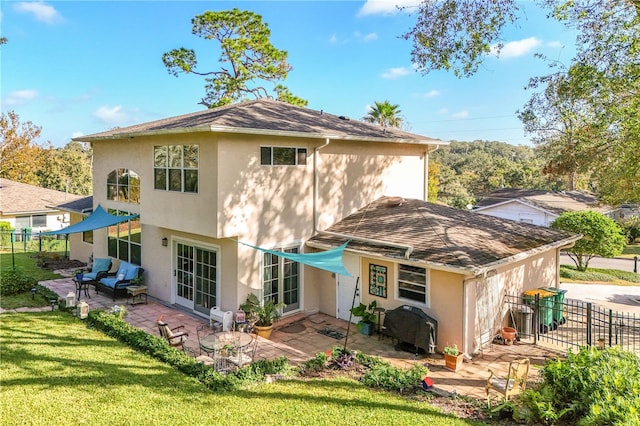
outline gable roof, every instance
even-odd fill
[[[567,232],[469,212],[420,200],[382,197],[328,228],[328,233],[321,232],[310,239],[306,245],[317,248],[333,248],[351,238],[346,250],[376,256],[382,256],[403,262],[408,251],[401,246],[412,246],[408,260],[436,269],[450,270],[467,275],[477,275],[494,268],[499,264],[512,262],[549,249],[570,245],[581,236]],[[394,246],[371,242],[366,239],[390,242]]]
[[[261,98],[256,100],[243,102],[178,116],[74,138],[74,140],[89,142],[146,135],[194,132],[209,132],[254,134],[303,137],[312,138],[330,138],[334,139],[421,144],[447,144],[446,142],[402,131],[395,128],[383,127],[358,120],[352,120],[346,117],[333,115],[328,113],[292,105],[284,102]]]
[[[10,214],[43,213],[56,211],[52,206],[82,198],[84,197],[59,191],[0,178],[0,214],[6,215]]]
[[[566,191],[530,190],[507,188],[503,188],[491,192],[483,196],[477,203],[474,211],[482,210],[514,202],[520,202],[556,215],[560,215],[564,212],[571,211],[593,210],[603,212],[611,211],[611,207],[603,205],[599,205],[599,201],[594,195],[581,191]]]
[[[60,210],[75,213],[79,213],[85,215],[89,215],[93,210],[93,196],[87,196],[82,198],[54,206],[56,208]]]

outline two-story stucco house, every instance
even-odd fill
[[[206,316],[213,305],[225,310],[236,310],[250,292],[285,303],[284,314],[321,312],[347,319],[356,278],[361,275],[361,300],[366,303],[376,297],[387,310],[406,303],[417,306],[440,320],[439,347],[455,341],[470,353],[478,349],[489,316],[499,318],[501,306],[493,300],[491,306],[475,309],[479,290],[497,275],[501,281],[491,295],[507,287],[517,291],[542,284],[557,285],[558,247],[572,243],[573,236],[552,229],[532,243],[524,243],[522,235],[538,231],[518,223],[518,245],[504,237],[492,251],[491,240],[499,230],[509,232],[501,219],[487,218],[426,203],[429,154],[444,142],[417,135],[270,100],[261,99],[76,138],[92,144],[94,156],[94,203],[119,214],[138,213],[139,219],[94,231],[93,248],[95,257],[109,256],[143,265],[150,295]],[[303,253],[335,247],[349,239],[344,263],[353,277],[341,276],[265,253],[238,242],[280,251]],[[453,227],[463,235],[471,225],[492,228],[493,232],[481,230],[477,239],[456,241],[457,260],[447,256],[429,261],[429,253],[419,250],[406,254],[407,239],[428,241],[448,250],[445,236],[455,223],[447,216],[474,218]],[[368,284],[372,273],[386,285],[385,293],[370,294]],[[424,223],[419,221],[425,208],[444,209]],[[385,209],[389,199],[391,195],[402,207]],[[371,210],[390,214],[369,216]],[[465,246],[483,241],[480,247]],[[351,220],[362,215],[357,224]]]

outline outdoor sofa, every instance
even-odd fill
[[[96,286],[96,293],[103,292],[111,294],[114,301],[118,295],[127,296],[127,287],[134,284],[131,282],[136,278],[141,278],[144,271],[144,269],[137,265],[132,264],[128,262],[122,261],[119,266],[118,271],[114,273],[110,273],[98,280]]]

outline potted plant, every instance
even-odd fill
[[[375,327],[376,321],[375,310],[377,306],[377,302],[374,300],[368,305],[361,303],[357,306],[350,309],[350,312],[355,316],[361,318],[356,327],[360,333],[367,335],[372,335]]]
[[[445,363],[445,367],[453,371],[456,371],[462,367],[463,359],[463,355],[458,349],[457,345],[453,344],[445,347],[444,350]]]
[[[280,310],[286,306],[283,302],[275,303],[272,298],[262,304],[261,305],[258,298],[255,294],[251,293],[240,307],[247,315],[248,320],[254,323],[254,327],[258,335],[265,338],[269,338],[273,327],[273,323],[279,319],[281,314]]]

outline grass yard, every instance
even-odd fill
[[[625,286],[632,286],[640,284],[640,274],[628,271],[623,271],[615,269],[589,268],[584,272],[577,271],[574,265],[561,265],[560,270],[560,276],[563,282],[573,282],[586,283],[590,282],[597,283],[608,283]]]
[[[624,248],[622,253],[619,257],[632,258],[636,256],[640,257],[640,244],[629,244]]]
[[[36,253],[16,253],[12,256],[12,252],[2,252],[0,255],[0,268],[4,269],[12,267],[15,260],[15,266],[21,268],[31,276],[35,278],[38,282],[40,281],[61,278],[61,275],[45,269],[41,268],[36,265],[38,260],[36,257]]]
[[[431,424],[444,425],[468,425],[479,424],[440,413],[425,402],[401,397],[385,392],[372,390],[350,379],[288,380],[247,388],[237,392],[214,394],[198,382],[159,362],[137,352],[95,330],[88,329],[84,323],[62,311],[0,315],[0,345],[2,352],[0,363],[0,421],[2,425],[80,424],[103,425],[215,425],[219,424],[246,425],[367,425]]]

